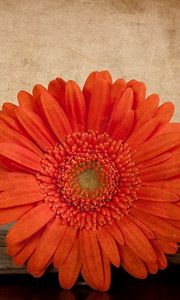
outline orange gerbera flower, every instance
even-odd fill
[[[48,90],[40,85],[35,85],[32,95],[22,90],[18,95],[19,106],[9,103],[5,103],[0,114],[0,161],[1,165],[0,178],[0,224],[17,221],[7,235],[7,252],[18,266],[27,262],[27,271],[37,277],[41,276],[52,262],[59,271],[59,278],[62,288],[72,288],[80,272],[91,287],[101,290],[108,290],[110,283],[110,263],[117,267],[121,265],[132,275],[139,278],[145,278],[148,273],[155,274],[159,268],[164,269],[167,265],[165,254],[175,253],[180,239],[180,158],[180,124],[169,122],[175,109],[170,101],[159,106],[159,97],[156,93],[145,98],[146,89],[144,83],[133,80],[127,83],[120,78],[113,83],[108,71],[90,73],[82,91],[74,81],[66,82],[58,78],[49,83]]]

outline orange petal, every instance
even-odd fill
[[[107,230],[102,227],[98,230],[97,231],[97,236],[100,244],[103,250],[109,259],[112,263],[114,265],[117,267],[120,266],[120,259],[118,250],[115,242],[114,239]]]
[[[142,126],[137,129],[138,130],[133,131],[133,132],[127,140],[127,143],[130,145],[135,146],[140,144],[147,140],[150,135],[151,135],[158,125],[159,124],[159,120],[155,118],[152,119],[148,121]]]
[[[165,102],[167,103],[163,103],[157,110],[155,114],[155,117],[160,119],[161,121],[161,123],[168,123],[171,119],[174,113],[174,106],[172,102]]]
[[[40,96],[40,100],[44,113],[51,128],[54,133],[61,142],[63,142],[67,135],[72,133],[72,130],[68,119],[65,113],[59,104],[56,99],[51,96],[46,89],[39,85],[36,89],[39,89]]]
[[[116,126],[115,126],[113,131],[107,133],[110,133],[111,137],[117,140],[126,140],[131,130],[134,118],[134,112],[135,111],[131,110],[126,113],[121,121],[122,122],[117,122]]]
[[[66,82],[61,78],[56,78],[56,79],[51,81],[50,83],[49,81],[48,89],[49,93],[58,101],[62,108],[65,108],[65,88]]]
[[[2,107],[2,112],[9,116],[13,118],[16,118],[15,111],[15,109],[18,107],[14,104],[9,102],[5,102]]]
[[[178,133],[169,133],[158,136],[140,145],[136,148],[137,151],[133,158],[137,164],[141,162],[146,161],[155,157],[171,149],[180,145],[180,134]]]
[[[147,201],[152,200],[150,201],[165,202],[174,202],[180,199],[179,198],[176,194],[175,194],[167,190],[155,187],[149,186],[142,186],[138,191],[137,193],[138,199],[147,200]]]
[[[147,161],[143,162],[143,169],[144,169],[148,167],[157,165],[163,162],[168,160],[168,159],[172,158],[172,154],[168,152],[163,154],[162,154],[158,156]]]
[[[143,232],[131,221],[126,217],[125,216],[117,223],[121,230],[124,237],[125,243],[129,248],[133,250],[136,255],[140,257],[143,261],[147,261],[147,262],[156,260],[156,257],[152,247],[149,241]]]
[[[158,263],[156,262],[152,262],[154,263],[145,263],[147,271],[148,271],[148,273],[152,274],[156,274],[158,271]]]
[[[99,73],[100,77],[101,77],[108,82],[109,85],[112,85],[112,77],[109,71],[105,70],[104,71],[100,71]]]
[[[175,193],[177,193],[177,195],[180,195],[180,178],[174,178],[172,179],[160,181],[157,181],[149,183],[151,185],[156,186],[162,189],[167,189]]]
[[[71,80],[67,82],[65,89],[65,110],[66,112],[73,131],[78,131],[82,132],[85,130],[85,126],[86,110],[84,97],[81,91],[79,86],[73,81]]]
[[[47,205],[48,204],[41,204],[31,210],[22,217],[12,228],[7,235],[7,239],[6,239],[8,243],[17,243],[22,241],[30,237],[45,225],[53,218],[54,214],[51,210]]]
[[[153,215],[168,219],[180,220],[180,209],[177,208],[177,206],[171,203],[162,203],[160,202],[148,201],[139,200],[135,202],[135,206],[136,208]]]
[[[133,276],[137,278],[143,279],[147,277],[147,271],[145,266],[141,259],[127,246],[119,246],[120,255],[122,260],[122,265],[125,270]]]
[[[12,208],[0,209],[0,225],[9,223],[17,220],[21,218],[23,215],[34,207],[34,205],[30,204],[29,205],[14,207]]]
[[[154,116],[159,104],[160,98],[159,100],[159,95],[155,94],[152,94],[143,101],[136,111],[135,115],[136,117],[136,128],[138,128],[144,124],[148,121],[152,119],[153,115]]]
[[[172,159],[170,159],[158,165],[150,167],[145,168],[140,170],[140,175],[144,182],[145,181],[159,181],[168,179],[179,175],[180,173],[180,159],[179,161],[173,160],[173,156]]]
[[[81,230],[79,234],[80,250],[80,256],[83,264],[85,268],[87,274],[90,274],[87,276],[93,276],[93,282],[94,280],[96,286],[101,287],[103,286],[104,282],[104,275],[102,259],[100,250],[97,237],[96,232],[91,231]],[[96,272],[93,271],[96,270]]]
[[[65,226],[65,230],[58,246],[54,255],[54,257],[53,262],[55,267],[58,268],[63,264],[70,252],[76,239],[77,235],[77,229],[71,226],[67,226],[66,228]]]
[[[0,155],[8,159],[9,159],[13,162],[17,163],[30,169],[38,171],[42,171],[42,169],[40,161],[41,160],[40,156],[25,148],[21,146],[14,144],[13,145],[9,143],[0,143]]]
[[[72,288],[76,281],[78,277],[81,267],[81,263],[80,259],[79,252],[78,240],[76,240],[68,256],[65,261],[60,268],[59,273],[59,278],[60,284],[64,289],[68,289]]]
[[[0,112],[0,120],[4,122],[3,123],[1,122],[2,125],[7,125],[4,127],[8,128],[7,127],[19,132],[19,133],[23,134],[24,133],[21,126],[20,125],[14,118],[10,117],[1,111]]]
[[[12,144],[16,144],[26,148],[40,155],[42,155],[42,153],[38,147],[34,145],[31,141],[21,134],[15,130],[10,128],[9,127],[9,126],[5,124],[1,121],[0,122],[0,137],[1,143],[3,142],[7,142]]]
[[[118,103],[122,95],[126,89],[127,88],[127,84],[123,79],[119,79],[117,80],[113,83],[113,84],[111,88],[111,98],[112,106],[116,103]]]
[[[37,247],[35,251],[28,262],[27,267],[28,272],[32,274],[36,274],[41,272],[45,267],[53,256],[62,237],[62,233],[64,232],[65,225],[62,225],[58,219],[54,219],[44,230],[44,231],[38,243]]]
[[[105,227],[105,228],[120,245],[124,245],[124,239],[122,234],[119,228],[116,224],[115,222],[110,225],[107,224]]]
[[[149,239],[154,239],[155,237],[154,232],[153,234],[153,230],[152,232],[151,229],[142,222],[133,216],[129,215],[128,214],[128,219],[129,219],[138,226],[147,237]]]
[[[107,291],[109,289],[111,281],[111,269],[110,262],[106,255],[102,250],[101,253],[103,267],[104,275],[104,281],[103,285],[101,289],[103,291]]]
[[[84,85],[83,90],[83,94],[85,99],[86,105],[87,110],[89,107],[90,99],[91,101],[92,91],[94,86],[94,82],[97,77],[99,77],[99,72],[95,71],[95,72],[90,73]]]
[[[32,138],[36,143],[39,146],[44,150],[48,149],[46,148],[49,147],[54,146],[56,142],[51,135],[48,130],[48,129],[41,118],[35,113],[26,109],[20,108],[19,107],[16,111],[17,118],[21,124],[27,132]]]
[[[132,208],[131,210],[131,214],[132,214],[141,221],[152,230],[155,234],[160,235],[173,241],[180,241],[180,231],[177,227],[163,219],[159,217],[153,216],[138,209]]]
[[[18,100],[20,107],[21,107],[25,109],[30,110],[30,111],[33,110],[33,96],[27,92],[22,90],[23,91],[20,91],[17,95]]]
[[[157,261],[159,269],[165,269],[167,266],[167,260],[161,248],[156,241],[157,240],[152,240],[151,242],[153,246],[153,247],[155,250],[157,257]]]
[[[180,132],[180,123],[163,123],[165,124],[160,124],[157,128],[155,132],[153,133],[152,137],[158,136],[163,134],[165,133],[176,132]]]
[[[21,205],[34,203],[43,200],[43,196],[39,185],[35,177],[31,177],[29,176],[25,182],[25,180],[21,182],[20,186],[15,189],[12,185],[12,188],[4,191],[0,193],[0,209],[2,209]]]
[[[133,93],[131,88],[127,88],[119,100],[116,99],[116,101],[112,109],[112,110],[108,124],[107,132],[112,133],[117,125],[118,124],[121,122],[124,116],[127,112],[127,111],[131,110],[133,102]]]
[[[21,172],[8,172],[4,170],[0,170],[0,191],[3,191],[9,189],[18,189],[21,184],[23,185],[27,183],[28,180],[32,181],[30,180],[36,179],[36,177],[34,175]]]
[[[178,245],[176,243],[169,241],[170,242],[160,239],[158,239],[157,242],[160,247],[161,247],[162,251],[166,254],[174,254],[176,253],[178,249]]]
[[[37,246],[39,242],[40,234],[36,234],[35,236],[28,241],[24,247],[22,247],[21,251],[16,254],[13,258],[13,262],[18,266],[21,266],[25,264],[25,263],[33,253]]]
[[[94,82],[91,99],[90,98],[89,109],[87,115],[87,129],[96,131],[101,132],[107,125],[108,120],[109,116],[110,102],[110,89],[108,84],[105,80],[96,78]]]
[[[133,108],[136,109],[138,108],[141,103],[142,103],[145,98],[146,92],[146,87],[144,83],[142,82],[136,81],[138,82],[135,82],[132,86],[133,91],[134,95]]]

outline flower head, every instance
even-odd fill
[[[59,271],[59,279],[62,287],[71,289],[80,273],[92,288],[106,291],[110,284],[110,265],[121,266],[136,278],[145,278],[149,272],[153,274],[167,266],[166,254],[174,254],[177,250],[177,242],[180,242],[180,158],[180,123],[169,123],[175,109],[170,101],[159,106],[159,96],[155,93],[146,98],[146,89],[144,83],[133,80],[127,83],[120,78],[113,83],[108,71],[90,73],[82,90],[74,81],[65,82],[60,77],[50,82],[47,89],[40,85],[35,85],[32,95],[22,90],[18,95],[19,106],[5,102],[0,113],[0,224],[17,221],[7,235],[7,251],[17,265],[27,264],[27,271],[39,278],[52,262]]]

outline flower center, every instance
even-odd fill
[[[68,224],[81,229],[91,229],[95,230],[100,226],[107,224],[111,224],[113,220],[117,220],[129,212],[131,206],[136,199],[136,192],[140,185],[139,172],[132,159],[133,152],[128,145],[119,141],[115,141],[110,138],[108,134],[99,134],[95,132],[88,132],[84,133],[74,133],[66,138],[66,141],[61,145],[59,144],[49,150],[43,155],[41,163],[45,173],[37,173],[37,179],[41,187],[44,196],[44,200],[56,214],[63,224]]]
[[[98,177],[98,175],[96,171],[92,169],[86,169],[77,176],[78,177],[78,181],[79,185],[83,191],[84,190],[91,191],[91,192],[96,190],[97,189],[101,187],[101,183]]]

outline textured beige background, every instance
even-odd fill
[[[180,119],[180,0],[99,0],[40,0],[0,0],[0,97],[1,103],[6,100],[16,102],[16,94],[18,90],[23,89],[30,91],[35,83],[40,83],[47,85],[48,81],[57,76],[62,76],[66,79],[76,79],[81,85],[89,72],[96,69],[108,69],[112,72],[113,78],[122,77],[126,79],[136,78],[145,81],[148,87],[148,92],[159,92],[163,101],[170,100],[177,104],[175,120]]]

